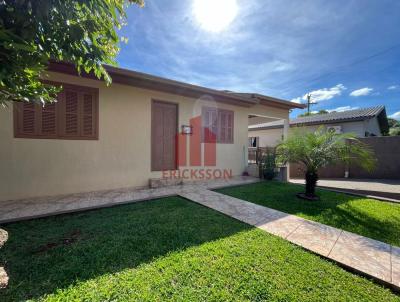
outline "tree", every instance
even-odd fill
[[[400,135],[400,121],[397,120],[392,118],[388,118],[389,130],[389,135],[391,136],[395,136]]]
[[[108,83],[112,82],[102,64],[115,64],[115,57],[119,50],[118,44],[120,40],[116,32],[126,21],[125,7],[132,2],[143,6],[143,0],[89,0],[2,0],[0,6],[0,104],[4,105],[9,101],[31,101],[52,102],[59,88],[40,82],[40,76],[46,68],[49,60],[64,61],[74,63],[78,71],[93,72],[99,79],[103,78]]]
[[[389,133],[390,136],[400,136],[400,127],[392,127],[394,128],[390,128]]]
[[[277,146],[277,162],[284,164],[289,162],[294,163],[300,163],[304,164],[305,168],[306,191],[304,197],[311,199],[317,199],[315,192],[316,184],[318,180],[318,169],[341,161],[346,163],[355,162],[365,169],[370,171],[375,167],[376,161],[373,151],[366,145],[361,142],[352,134],[347,133],[343,134],[336,134],[333,130],[328,130],[324,127],[320,127],[314,132],[310,132],[305,129],[297,129],[283,142]]]
[[[322,110],[317,111],[319,112],[308,112],[298,115],[298,117],[303,117],[315,115],[320,114],[326,114],[330,113],[326,110],[322,109]]]
[[[397,120],[393,118],[388,118],[389,129],[390,128],[395,128],[400,127],[400,121]]]

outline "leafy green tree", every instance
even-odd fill
[[[400,135],[400,121],[397,120],[392,118],[388,118],[389,130],[389,135],[391,136],[395,136]]]
[[[400,121],[397,120],[392,118],[388,118],[389,129],[390,128],[400,128]]]
[[[315,115],[320,114],[326,114],[330,113],[326,110],[322,109],[322,110],[317,111],[319,112],[308,112],[298,115],[298,117],[303,117]]]
[[[326,127],[320,127],[314,132],[310,132],[304,129],[298,129],[292,132],[290,136],[283,142],[277,146],[277,161],[282,164],[289,163],[299,163],[304,164],[305,168],[306,191],[305,196],[309,198],[316,198],[315,190],[318,179],[318,169],[340,162],[350,163],[355,162],[365,169],[369,171],[374,169],[376,162],[373,151],[366,145],[357,139],[354,135],[349,133],[341,134],[337,134],[331,130],[327,130]]]
[[[40,76],[45,70],[49,60],[66,61],[75,64],[78,71],[93,72],[99,78],[104,78],[107,83],[112,82],[102,64],[115,64],[115,57],[119,50],[118,44],[120,40],[116,32],[126,21],[125,8],[131,3],[142,5],[144,0],[4,0],[0,3],[0,105],[10,101],[31,101],[52,102],[58,89],[48,84],[40,82]]]
[[[392,127],[394,128],[390,128],[389,133],[390,136],[400,136],[400,127]]]

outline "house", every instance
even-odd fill
[[[43,80],[62,85],[63,89],[55,103],[44,106],[23,102],[16,102],[0,110],[0,200],[16,199],[131,187],[147,187],[150,179],[163,179],[168,177],[189,178],[217,177],[242,175],[247,165],[248,117],[252,115],[264,117],[267,122],[271,118],[288,120],[289,109],[303,107],[299,104],[259,95],[243,95],[198,86],[124,69],[105,66],[113,81],[110,87],[90,74],[78,75],[72,64],[51,62]],[[196,169],[207,168],[207,170],[197,174]],[[171,172],[166,176],[165,171]]]
[[[353,133],[359,137],[380,136],[388,132],[388,122],[384,105],[375,107],[364,108],[339,112],[332,112],[325,114],[317,114],[309,116],[296,118],[289,120],[290,128],[303,127],[310,131],[314,131],[322,125],[334,130],[338,133]],[[264,123],[259,123],[259,117],[251,117],[249,124],[249,147],[274,147],[282,140],[284,123],[280,120]]]

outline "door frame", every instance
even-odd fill
[[[153,133],[154,107],[155,103],[159,103],[163,104],[174,105],[176,109],[176,134],[179,134],[179,104],[174,102],[166,101],[152,98],[151,101],[151,123],[150,127],[151,133],[151,140],[150,144],[151,150],[150,148],[151,162],[151,172],[159,172],[163,170],[156,169],[154,168],[153,157]],[[175,150],[174,154],[175,158],[174,163],[174,168],[176,171],[178,167],[177,160],[177,147],[178,142],[177,141],[177,137],[175,137]]]

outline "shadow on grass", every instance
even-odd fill
[[[287,213],[299,216],[351,232],[355,233],[391,244],[400,246],[400,205],[359,197],[318,189],[317,194],[321,197],[321,201],[309,201],[300,199],[295,196],[295,194],[304,190],[302,185],[289,184],[272,181],[258,183],[232,188],[228,188],[216,190],[221,193],[255,203]]]
[[[108,273],[118,272],[124,269],[136,267],[168,253],[229,236],[251,227],[211,210],[178,197],[172,197],[156,200],[79,213],[58,216],[10,224],[3,226],[9,233],[9,240],[0,253],[0,263],[5,263],[10,278],[8,288],[0,291],[0,301],[9,301],[33,299],[85,280]]]

